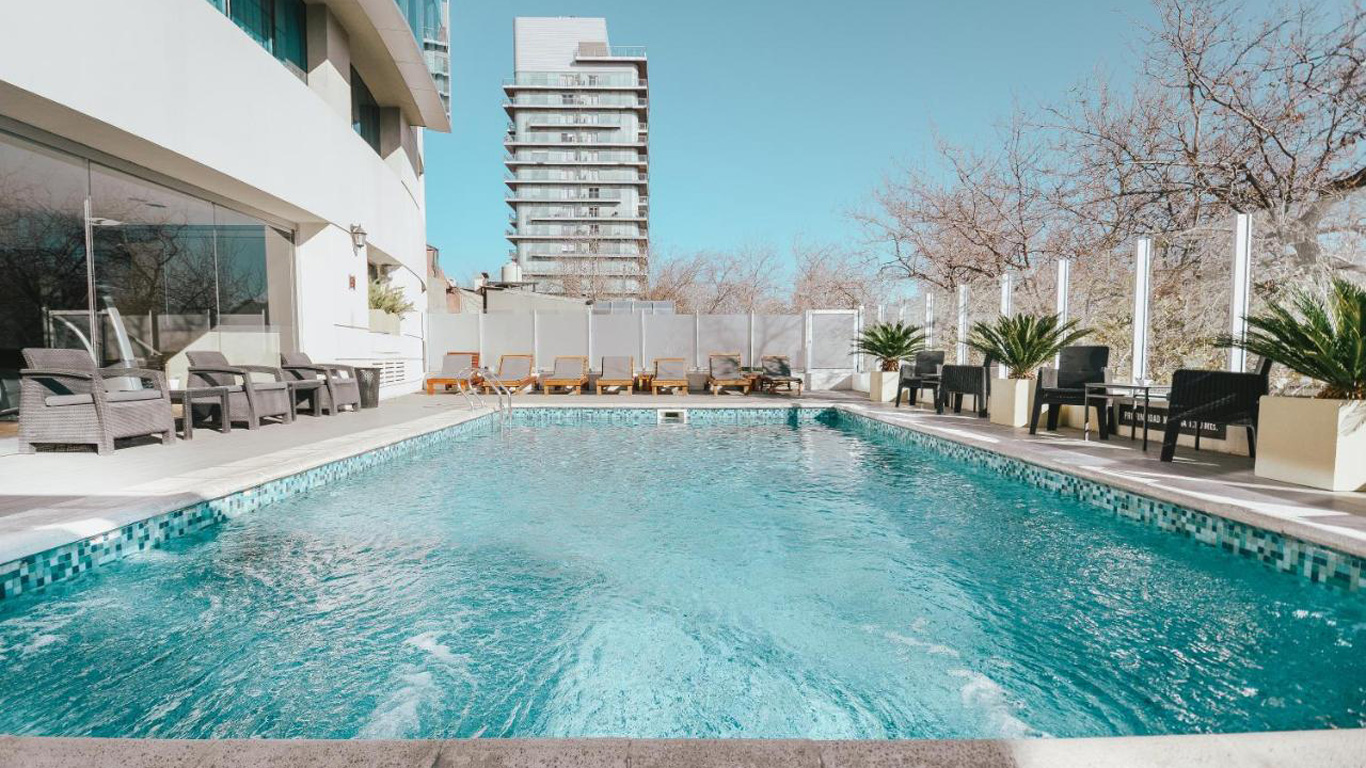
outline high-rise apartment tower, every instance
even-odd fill
[[[605,18],[518,18],[514,20],[515,75],[504,83],[509,124],[506,140],[509,194],[511,258],[521,266],[524,280],[536,282],[539,290],[602,299],[639,297],[646,288],[648,276],[648,95],[646,54],[644,48],[610,46]]]

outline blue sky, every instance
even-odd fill
[[[495,271],[506,259],[502,139],[506,124],[500,80],[512,74],[512,19],[519,15],[605,16],[613,45],[646,45],[650,57],[652,247],[665,253],[771,243],[783,251],[797,238],[843,243],[858,237],[844,212],[864,202],[883,176],[902,164],[927,162],[935,131],[958,144],[982,140],[1018,99],[1023,105],[1057,98],[1102,67],[1121,78],[1138,34],[1135,25],[1153,20],[1152,6],[1140,0],[979,0],[972,2],[869,0],[786,2],[751,0],[560,0],[452,0],[453,132],[427,135],[428,240],[440,248],[446,272],[462,282],[478,271]]]

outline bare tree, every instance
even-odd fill
[[[863,254],[830,244],[815,244],[799,241],[793,244],[792,254],[795,264],[789,308],[796,311],[812,309],[848,309],[887,303],[891,298],[894,276]]]

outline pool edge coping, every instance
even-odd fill
[[[506,768],[556,765],[562,768],[626,768],[633,766],[701,766],[744,765],[750,768],[835,768],[864,765],[954,766],[958,768],[1070,768],[1083,766],[1268,765],[1361,766],[1360,755],[1366,752],[1366,729],[1327,729],[1323,730],[1048,739],[955,739],[894,740],[557,738],[364,740],[208,739],[202,740],[0,736],[0,764],[61,768],[115,763],[126,768],[164,768],[169,765],[313,768],[361,764],[403,768],[460,765]]]

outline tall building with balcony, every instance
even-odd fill
[[[398,287],[415,307],[427,307],[424,132],[449,130],[448,0],[48,0],[7,5],[0,28],[0,387],[22,366],[22,348],[67,347],[85,350],[99,363],[158,368],[184,382],[189,351],[222,351],[233,363],[278,365],[281,352],[300,350],[320,359],[380,368],[383,396],[418,389],[423,373],[424,322],[420,311],[388,316],[370,310],[367,287],[374,280]],[[61,29],[64,44],[54,47],[52,32]]]
[[[509,127],[505,141],[508,189],[510,258],[521,266],[523,278],[547,292],[603,299],[639,297],[647,289],[649,252],[648,143],[648,87],[646,54],[643,48],[610,46],[605,18],[517,18],[514,23],[515,75],[504,82]]]

